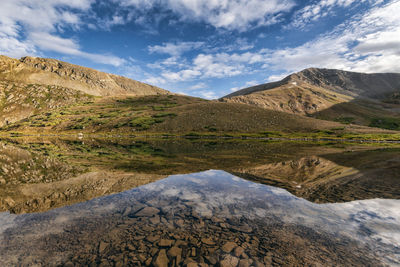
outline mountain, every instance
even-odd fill
[[[0,79],[28,84],[34,84],[62,86],[70,89],[77,90],[90,95],[99,96],[130,95],[142,96],[147,95],[170,94],[168,91],[143,83],[120,76],[103,72],[53,59],[40,58],[36,57],[24,57],[18,60],[4,56],[0,56]]]
[[[324,69],[310,68],[288,76],[281,81],[264,84],[240,90],[221,98],[221,102],[241,103],[289,113],[310,116],[321,119],[332,120],[340,122],[387,128],[396,130],[400,129],[400,73],[383,73],[369,74],[330,69]],[[392,121],[396,124],[398,119],[398,126],[388,127],[387,123]],[[378,125],[380,120],[382,125]]]
[[[24,57],[19,60],[0,55],[0,126],[6,125],[28,117],[32,115],[70,105],[84,102],[92,100],[96,96],[126,96],[167,95],[172,93],[165,90],[146,84],[123,77],[98,71],[64,62],[52,59],[48,59],[32,57]]]
[[[102,72],[52,59],[25,57],[19,60],[0,56],[0,126],[2,131],[26,133],[90,133],[125,134],[129,135],[137,133],[188,134],[210,133],[219,135],[230,134],[254,134],[263,135],[299,134],[311,133],[317,137],[324,135],[342,135],[346,133],[388,133],[365,127],[344,126],[339,123],[299,116],[303,113],[288,114],[285,109],[270,110],[259,106],[251,106],[240,103],[226,103],[173,94],[165,90],[119,76]],[[296,82],[291,78],[289,84],[309,91],[312,84],[332,84],[322,79],[311,81],[311,75],[297,75]],[[332,86],[329,92],[337,98],[350,100],[350,94],[339,93],[342,89]],[[288,82],[283,81],[281,87],[287,86]],[[392,92],[392,87],[388,88],[384,92]],[[312,88],[321,88],[315,85]],[[264,92],[255,90],[255,93]]]
[[[149,134],[196,135],[204,133],[218,135],[255,134],[265,136],[287,134],[311,134],[317,137],[321,134],[333,136],[337,134],[354,133],[380,133],[388,134],[393,132],[386,131],[359,126],[349,126],[343,127],[340,123],[315,119],[302,116],[235,103],[223,103],[185,96],[173,95],[157,95],[159,96],[97,98],[87,102],[64,107],[37,114],[4,127],[0,130],[9,132],[54,134],[61,133],[71,134],[84,133],[138,135]]]

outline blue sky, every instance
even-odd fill
[[[400,72],[400,0],[317,0],[313,1],[295,0],[77,0],[1,0],[0,17],[0,53],[17,58],[27,55],[54,58],[143,81],[175,92],[212,99],[220,97],[245,87],[281,79],[286,75],[310,67],[323,67],[365,72]]]

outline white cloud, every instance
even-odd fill
[[[266,81],[271,82],[279,81],[283,79],[287,76],[291,74],[292,73],[281,73],[283,74],[274,75],[270,75],[266,80]]]
[[[14,57],[18,57],[37,54],[39,50],[52,51],[64,54],[84,57],[98,63],[108,64],[119,66],[124,63],[124,60],[114,56],[88,53],[81,51],[77,41],[73,39],[61,38],[58,34],[67,28],[79,29],[82,24],[80,17],[81,13],[89,10],[94,0],[50,0],[46,1],[30,0],[2,0],[0,12],[0,53]]]
[[[203,98],[211,100],[212,99],[217,99],[218,97],[214,91],[200,91],[199,93]]]
[[[148,49],[150,53],[154,53],[167,54],[171,55],[173,57],[177,57],[188,51],[189,51],[200,48],[204,45],[204,42],[181,42],[177,43],[164,43],[161,45],[149,46]]]
[[[289,47],[278,49],[262,49],[255,52],[223,53],[200,53],[190,62],[179,65],[170,65],[176,67],[175,71],[164,69],[161,73],[162,78],[169,82],[182,82],[212,78],[224,78],[253,73],[265,70],[273,71],[277,74],[266,77],[266,81],[274,81],[279,80],[291,73],[310,67],[333,68],[364,72],[400,72],[400,23],[400,1],[392,1],[391,3],[377,6],[362,14],[338,26],[332,31],[319,36],[315,39],[296,47]],[[231,91],[238,90],[244,87],[233,87]],[[351,2],[339,2],[344,5]],[[244,85],[247,87],[252,85]]]
[[[162,76],[166,79],[173,82],[188,81],[201,78],[221,78],[235,76],[241,74],[245,69],[245,65],[241,63],[243,63],[242,55],[235,54],[231,55],[225,54],[199,54],[193,59],[192,63],[185,66],[186,68],[175,72],[169,71],[163,71]]]
[[[119,1],[113,0],[122,6],[134,8],[141,11],[157,7],[165,10],[174,12],[178,16],[181,21],[187,21],[204,22],[218,28],[223,28],[231,30],[238,30],[243,31],[253,26],[257,26],[274,24],[278,22],[280,14],[287,12],[295,5],[293,0],[271,0],[267,1],[263,0],[200,0],[146,0],[142,1],[134,0],[125,0]]]
[[[288,27],[296,27],[301,28],[305,27],[308,23],[317,21],[323,17],[330,16],[334,14],[332,9],[339,7],[348,8],[353,5],[359,5],[366,2],[378,4],[383,0],[320,0],[319,2],[308,5],[303,8],[299,10],[295,13],[293,22]]]
[[[190,64],[186,64],[179,66],[180,70],[174,72],[168,70],[164,70],[161,75],[166,79],[173,82],[190,81],[195,79],[218,78],[222,78],[231,77],[247,73],[247,74],[252,73],[256,69],[251,65],[263,63],[265,60],[265,55],[261,53],[243,52],[245,53],[236,53],[230,54],[226,53],[204,54],[202,53],[197,55]]]
[[[298,71],[304,68],[311,67],[320,67],[344,69],[363,72],[400,72],[400,45],[400,15],[400,1],[392,1],[386,5],[373,8],[366,13],[357,17],[338,26],[334,30],[323,35],[298,47],[260,51],[264,54],[265,62],[264,68],[266,68],[288,72]]]
[[[231,92],[235,92],[242,89],[254,86],[260,84],[261,84],[261,83],[255,80],[251,81],[246,82],[244,86],[238,87],[234,87],[230,89]]]
[[[194,90],[203,89],[207,87],[207,84],[206,84],[202,82],[200,83],[198,83],[189,87],[189,90]]]
[[[247,51],[231,53],[200,53],[191,60],[187,62],[179,57],[172,57],[159,64],[161,70],[160,77],[156,79],[165,83],[175,83],[214,78],[225,78],[265,71],[273,71],[277,74],[266,77],[265,81],[277,81],[292,73],[310,67],[333,68],[364,72],[400,72],[400,21],[400,1],[393,1],[385,6],[378,6],[338,26],[332,31],[324,34],[299,46],[276,49],[263,49],[253,52]],[[231,92],[257,84],[253,82],[240,87],[232,87]],[[344,5],[348,3],[340,2]]]
[[[160,77],[153,76],[149,76],[148,78],[143,81],[143,82],[153,85],[160,86],[166,84],[166,80],[164,78]]]
[[[28,42],[22,42],[16,38],[11,36],[2,36],[0,33],[0,54],[2,54],[7,55],[11,57],[18,58],[23,56],[35,54],[37,53],[36,49],[34,45]]]

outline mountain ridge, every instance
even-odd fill
[[[277,82],[263,84],[243,89],[223,97],[218,101],[246,104],[260,107],[266,109],[274,110],[322,119],[376,127],[375,121],[385,121],[380,125],[389,129],[400,129],[400,107],[398,97],[400,90],[400,73],[380,73],[370,74],[330,69],[309,68],[297,73],[292,74]]]
[[[361,88],[353,88],[356,87],[360,87],[360,85],[350,81],[349,78],[353,78],[353,80],[360,80],[362,84],[363,89],[368,89],[367,93],[375,96],[376,90],[370,88],[371,84],[375,86],[377,82],[373,80],[380,76],[379,82],[380,82],[386,85],[385,92],[391,92],[396,90],[400,90],[400,73],[366,73],[347,71],[337,69],[319,68],[308,68],[299,72],[288,75],[282,80],[254,86],[242,89],[227,95],[221,98],[226,98],[241,95],[246,95],[257,92],[274,88],[291,81],[294,82],[299,81],[308,82],[314,85],[329,87],[338,89],[342,89],[340,93],[345,93],[344,89],[357,89],[359,92]],[[394,85],[390,82],[393,78],[398,79]],[[325,79],[325,83],[322,79],[321,78]],[[340,81],[343,84],[339,84]],[[347,86],[350,84],[351,87]]]
[[[25,56],[20,59],[16,59],[0,55],[0,79],[31,84],[54,85],[60,86],[80,91],[90,95],[99,96],[130,95],[136,95],[140,96],[147,95],[172,94],[169,91],[147,84],[124,77],[99,71],[89,68],[80,66],[54,59],[34,57]]]

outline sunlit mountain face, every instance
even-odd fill
[[[75,1],[50,1],[4,0],[0,12],[0,54],[18,58],[27,55],[53,58],[125,76],[180,93],[208,98],[218,98],[245,87],[277,80],[288,74],[310,67],[329,68],[363,72],[399,72],[400,17],[400,3],[395,0],[370,1],[332,0],[304,1],[300,0],[266,1],[259,0],[247,1],[212,1],[154,0],[143,1],[127,0],[118,1],[114,0],[102,1],[91,0]]]

